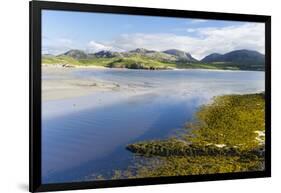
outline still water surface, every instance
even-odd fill
[[[240,71],[181,70],[146,71],[142,70],[117,70],[73,69],[70,73],[74,76],[83,79],[90,79],[113,83],[120,86],[120,89],[96,92],[90,95],[70,99],[46,101],[42,102],[42,179],[44,183],[83,181],[92,174],[101,174],[107,177],[113,169],[124,169],[129,165],[133,155],[125,149],[126,145],[141,140],[156,139],[168,137],[184,126],[184,124],[192,119],[199,106],[210,101],[213,96],[236,93],[251,93],[264,91],[264,72]],[[48,79],[57,78],[48,75]]]

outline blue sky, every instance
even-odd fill
[[[180,49],[189,52],[198,58],[202,58],[203,56],[213,52],[218,52],[222,53],[236,49],[251,49],[264,52],[264,24],[241,22],[235,22],[212,20],[190,19],[162,17],[138,16],[115,14],[93,13],[44,10],[42,14],[42,47],[43,53],[59,54],[70,49],[81,49],[90,52],[94,52],[102,50],[125,51],[141,47],[160,51],[173,48]]]

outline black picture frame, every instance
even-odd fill
[[[271,177],[271,17],[263,15],[252,15],[244,14],[222,13],[163,9],[135,7],[114,6],[72,3],[53,2],[39,1],[31,1],[30,5],[30,90],[29,104],[30,104],[30,152],[30,163],[29,192],[35,192],[69,190],[99,188],[116,187],[161,184],[191,182],[221,180],[268,177]],[[50,10],[61,10],[85,12],[92,12],[113,13],[135,15],[142,15],[187,18],[210,19],[237,21],[258,22],[265,23],[265,103],[265,125],[266,129],[265,138],[265,171],[215,174],[197,175],[188,176],[166,177],[147,178],[137,179],[126,179],[86,182],[47,184],[41,184],[41,11],[45,9]]]

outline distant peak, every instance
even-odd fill
[[[262,54],[259,52],[254,50],[244,49],[240,49],[238,50],[234,50],[230,52],[229,52],[226,54],[233,53],[251,53]]]
[[[200,61],[208,63],[217,62],[230,62],[242,64],[260,64],[264,63],[264,55],[258,52],[258,51],[243,49],[239,49],[241,50],[234,50],[230,52],[223,54],[214,53],[207,56]]]
[[[112,53],[112,51],[108,50],[101,50],[97,52],[95,53]]]
[[[109,57],[109,58],[113,57],[117,57],[118,55],[118,57],[122,56],[121,53],[117,52],[115,52],[108,50],[102,50],[100,51],[95,53],[94,55],[98,57]]]
[[[72,49],[68,51],[61,55],[69,56],[77,59],[83,59],[87,58],[87,55],[84,51],[76,49]]]
[[[132,53],[142,53],[142,54],[154,52],[156,51],[146,49],[144,48],[136,48],[136,49],[129,51]]]
[[[86,53],[84,51],[77,49],[71,49],[66,52],[65,53],[65,54],[72,53]]]
[[[187,52],[181,50],[175,49],[168,49],[170,50],[166,50],[162,52],[164,53],[176,56],[178,57],[180,61],[185,61],[196,62],[197,60],[191,56],[191,54]]]

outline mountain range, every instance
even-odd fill
[[[190,53],[175,49],[171,49],[163,51],[158,51],[141,48],[137,48],[137,49],[125,52],[117,52],[105,50],[93,53],[87,53],[81,50],[70,50],[62,54],[55,56],[43,55],[43,63],[58,63],[63,62],[74,65],[103,65],[107,67],[125,68],[148,69],[165,69],[169,67],[174,68],[199,68],[222,69],[245,70],[264,70],[265,60],[265,56],[257,51],[243,49],[239,50],[235,50],[224,54],[214,53],[208,55],[201,60],[194,58]]]
[[[209,55],[202,59],[201,62],[208,63],[217,63],[221,62],[225,63],[226,62],[230,63],[234,63],[242,65],[247,65],[260,67],[264,66],[265,60],[265,56],[257,51],[247,50],[243,49],[245,50],[236,50],[225,54],[221,54],[215,53]]]

